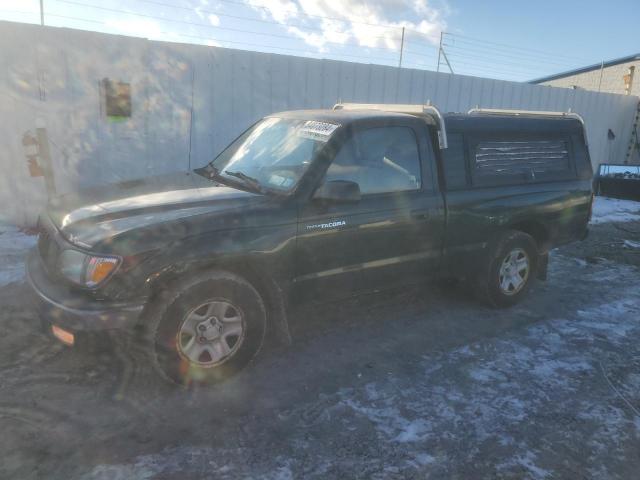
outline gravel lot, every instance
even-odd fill
[[[510,310],[492,310],[476,303],[464,290],[427,284],[322,306],[304,306],[292,314],[294,343],[290,348],[272,346],[261,354],[260,361],[232,380],[214,388],[185,392],[164,383],[137,362],[137,353],[120,338],[113,349],[96,352],[67,349],[40,334],[26,286],[7,259],[4,284],[0,275],[0,479],[84,479],[387,478],[637,478],[640,467],[640,221],[631,213],[614,218],[604,204],[587,241],[553,251],[548,282],[536,284],[526,302]],[[15,251],[2,258],[15,260]]]

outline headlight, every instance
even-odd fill
[[[77,250],[69,249],[62,252],[59,257],[58,264],[59,271],[62,275],[72,282],[85,287],[95,287],[105,280],[116,270],[120,263],[121,258],[112,256],[98,256],[88,255]]]

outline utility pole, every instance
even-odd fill
[[[440,72],[439,71],[441,60],[443,57],[449,69],[451,74],[453,74],[454,73],[450,63],[446,54],[443,47],[443,33],[441,30],[440,37],[440,42],[438,52],[438,59],[437,72]]]
[[[438,53],[438,57],[437,72],[439,72],[440,62],[442,49],[443,37],[443,33],[441,30],[440,35],[440,39]]]
[[[44,26],[44,6],[43,4],[44,0],[40,0],[40,13],[41,25]]]
[[[602,91],[601,90],[601,86],[603,75],[604,64],[604,60],[601,61],[601,66],[599,79],[598,88],[598,92]]]
[[[450,63],[446,54],[446,53],[442,47],[441,53],[442,51],[442,56],[446,62],[446,63],[449,68],[451,74],[453,74],[454,73]]]
[[[402,27],[401,44],[400,49],[399,68],[403,67],[402,66],[403,52],[404,43],[405,31],[405,27]]]

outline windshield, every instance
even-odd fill
[[[313,160],[317,153],[328,140],[338,125],[317,121],[269,117],[257,123],[238,138],[228,147],[210,164],[220,177],[232,177],[259,189],[267,189],[287,192],[294,188]]]

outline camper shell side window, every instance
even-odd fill
[[[484,187],[570,180],[576,178],[576,168],[571,135],[551,132],[531,134],[523,132],[521,133],[499,133],[473,134],[467,136],[467,151],[472,182],[475,187]]]

